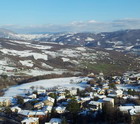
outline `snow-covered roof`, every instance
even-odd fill
[[[33,111],[27,110],[23,110],[19,112],[19,114],[27,116],[30,115],[45,115],[44,111],[38,110],[40,111]]]
[[[45,111],[51,111],[52,110],[52,106],[44,106],[42,110]]]
[[[30,111],[31,110],[23,110],[18,113],[22,115],[28,116],[28,115]]]
[[[111,93],[107,95],[110,97],[117,97],[117,94],[113,94]]]
[[[65,96],[60,96],[56,99],[58,100],[65,99]]]
[[[127,112],[131,113],[130,114],[130,115],[134,115],[138,113],[140,113],[140,106],[119,106],[120,111]]]
[[[91,97],[82,97],[81,100],[83,101],[87,101],[91,99]]]
[[[95,105],[97,106],[102,103],[98,101],[90,101],[89,104],[91,105]]]
[[[109,102],[115,99],[107,97],[102,99],[104,100],[102,101],[109,101]]]
[[[57,111],[65,111],[66,107],[60,106],[58,106],[54,109]]]
[[[63,121],[59,118],[52,118],[50,121],[50,123],[53,123],[51,124],[56,123],[61,123]]]
[[[22,110],[20,107],[16,106],[12,107],[11,108],[12,111],[18,110],[18,112]]]
[[[53,102],[51,103],[54,103],[55,99],[51,97],[47,96],[44,98],[43,97],[43,101],[47,101],[46,100]]]
[[[24,123],[29,124],[32,122],[35,122],[39,120],[39,118],[29,117],[31,118],[26,118],[20,122]]]

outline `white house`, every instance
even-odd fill
[[[51,106],[44,106],[42,110],[43,111],[46,113],[48,112],[51,113],[53,107]]]
[[[56,112],[60,114],[64,113],[66,109],[66,107],[62,106],[57,106],[55,109]]]
[[[90,101],[89,104],[89,108],[92,110],[101,110],[102,108],[102,103],[97,101]]]
[[[20,122],[22,123],[20,124],[39,124],[39,118],[29,117],[30,118],[26,118]]]
[[[22,109],[20,107],[16,106],[12,107],[11,106],[11,111],[14,112],[20,112]]]

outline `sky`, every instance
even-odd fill
[[[112,28],[109,30],[115,30],[129,28],[138,28],[140,26],[139,22],[140,22],[140,0],[0,0],[0,27],[10,29],[19,32],[30,32],[37,31],[42,32],[47,31],[45,32],[74,31],[93,31],[98,32]],[[121,28],[116,27],[118,24]],[[125,24],[123,28],[122,23]],[[136,24],[139,25],[139,26],[136,26]],[[115,27],[114,25],[115,22]],[[121,27],[120,25],[121,22]]]

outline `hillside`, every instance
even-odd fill
[[[0,37],[5,38],[15,39],[22,40],[28,40],[41,41],[51,42],[62,43],[66,45],[84,46],[88,47],[92,47],[103,48],[107,50],[114,50],[116,51],[128,53],[138,55],[140,54],[140,30],[136,29],[138,30],[125,30],[112,32],[108,32],[98,33],[99,34],[85,32],[81,33],[49,33],[43,34],[45,33],[39,34],[16,34],[9,31],[9,32],[7,31],[3,33],[0,33],[4,35],[0,35]]]
[[[139,60],[129,55],[123,54],[119,52],[103,50],[104,49],[91,48],[79,46],[72,46],[55,43],[43,42],[31,41],[17,40],[13,40],[1,38],[0,41],[0,73],[1,75],[5,75],[5,74],[10,76],[12,75],[23,76],[36,76],[50,74],[54,73],[55,74],[69,73],[76,74],[84,73],[86,74],[90,72],[95,72],[95,73],[99,72],[110,73],[108,74],[124,72],[127,70],[137,70],[140,65]]]

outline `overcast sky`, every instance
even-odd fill
[[[79,32],[88,31],[93,32],[110,31],[128,29],[140,29],[140,0],[0,0],[0,27],[2,28],[6,28],[12,30],[16,32],[24,33],[33,32],[61,32],[65,31],[70,32]]]

